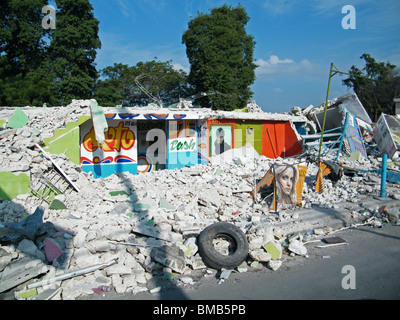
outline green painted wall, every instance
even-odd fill
[[[26,126],[29,120],[28,116],[19,108],[15,109],[14,113],[10,118],[7,124],[8,129],[9,128],[16,129]]]
[[[79,126],[91,118],[88,116],[81,116],[77,122],[73,122],[67,123],[66,127],[61,129],[55,129],[53,137],[44,139],[45,146],[44,149],[51,154],[60,154],[64,153],[74,164],[79,165],[80,163],[80,135]]]
[[[15,199],[17,195],[24,194],[30,194],[31,192],[29,187],[30,183],[30,179],[28,175],[24,174],[15,175],[10,172],[0,172],[0,199],[5,200],[11,200]]]
[[[235,136],[235,148],[239,148],[243,146],[247,143],[251,144],[257,152],[261,155],[262,153],[262,124],[255,122],[249,122],[239,123],[239,121],[236,125]]]

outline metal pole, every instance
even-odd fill
[[[386,188],[387,170],[387,160],[388,156],[387,154],[383,154],[382,159],[382,166],[381,183],[381,198],[385,198],[386,196]]]
[[[322,129],[320,141],[319,152],[318,157],[318,161],[320,161],[321,152],[323,140],[323,137],[325,128],[326,116],[328,104],[330,87],[332,75],[333,65],[333,63],[331,63],[329,78],[328,85],[326,100],[324,111],[324,115]]]

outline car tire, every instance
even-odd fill
[[[223,268],[228,269],[232,269],[240,265],[247,257],[249,248],[247,238],[241,229],[230,223],[223,222],[219,222],[205,228],[198,236],[198,249],[201,257],[206,266],[219,270]],[[229,254],[223,254],[217,251],[213,243],[214,239],[223,239],[228,241],[230,250]]]

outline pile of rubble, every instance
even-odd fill
[[[29,281],[34,288],[19,287],[15,294],[18,299],[26,297],[35,289],[34,298],[39,294],[60,292],[59,299],[74,299],[83,294],[92,294],[101,288],[114,288],[117,293],[134,293],[150,290],[154,293],[159,288],[154,286],[154,277],[173,278],[179,283],[193,283],[193,278],[211,271],[204,264],[198,251],[197,236],[205,227],[220,221],[232,223],[246,234],[249,245],[249,257],[237,270],[253,268],[264,264],[273,270],[280,267],[285,249],[282,243],[288,241],[286,249],[294,255],[307,255],[301,234],[287,235],[275,224],[282,221],[296,223],[296,209],[289,210],[284,214],[269,213],[268,205],[259,196],[254,202],[249,196],[257,180],[261,179],[276,160],[254,155],[252,148],[245,147],[226,154],[223,162],[176,170],[165,170],[136,175],[120,174],[96,180],[89,174],[84,173],[62,156],[53,156],[55,160],[80,190],[63,195],[57,195],[50,205],[39,204],[37,199],[30,195],[20,195],[16,201],[5,201],[0,204],[2,214],[0,228],[8,227],[6,239],[9,243],[0,247],[0,271],[2,291],[9,290],[30,279],[21,278],[19,274],[29,271],[32,278],[41,278]],[[326,192],[319,194],[313,191],[313,182],[317,168],[311,164],[305,185],[303,206],[312,205],[335,207],[335,202],[346,201],[357,202],[361,195],[380,191],[377,184],[369,185],[372,176],[360,177],[343,177],[335,187],[328,179],[325,184]],[[33,224],[34,230],[29,232],[25,229]],[[224,248],[224,241],[215,245]],[[78,275],[86,270],[88,274]],[[35,281],[40,281],[36,289]],[[67,273],[67,279],[62,278]],[[68,277],[71,272],[74,276]]]
[[[198,236],[206,227],[218,222],[227,222],[241,230],[246,236],[248,243],[248,256],[236,270],[240,272],[265,266],[277,271],[287,255],[308,256],[302,233],[286,234],[280,223],[297,224],[300,209],[314,206],[334,208],[343,202],[357,203],[367,196],[380,194],[380,176],[370,172],[381,167],[381,158],[350,160],[346,154],[338,160],[353,174],[343,176],[337,183],[324,179],[324,193],[316,193],[314,186],[318,168],[314,162],[309,163],[303,190],[302,206],[271,213],[264,196],[259,192],[253,200],[250,196],[256,184],[268,171],[274,163],[284,162],[298,164],[298,159],[269,159],[260,155],[251,147],[233,149],[213,158],[209,164],[174,170],[164,170],[135,175],[121,173],[105,178],[95,179],[72,163],[63,155],[52,155],[53,160],[77,188],[56,196],[47,204],[31,194],[21,194],[14,201],[0,201],[0,293],[13,291],[16,299],[75,299],[82,295],[99,293],[112,288],[118,293],[158,292],[157,278],[168,279],[182,285],[193,284],[197,277],[214,273],[204,263],[199,250]],[[34,124],[0,135],[0,170],[34,174],[50,170],[54,165],[33,147],[43,139],[58,120],[51,124],[41,123],[39,115],[34,117]],[[351,209],[348,216],[357,214],[361,222],[378,215],[384,221],[398,223],[398,212],[367,211],[357,212]],[[64,111],[53,117],[65,117],[66,121],[75,121],[85,113]],[[229,243],[221,238],[214,245],[222,252],[229,251]],[[389,191],[391,197],[399,200],[400,194],[395,185]]]

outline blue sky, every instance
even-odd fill
[[[339,70],[347,72],[353,64],[362,69],[364,64],[360,57],[363,53],[368,53],[377,60],[391,63],[400,66],[400,1],[396,0],[336,0],[246,0],[242,1],[176,0],[91,0],[95,16],[100,22],[100,38],[103,46],[98,52],[96,61],[98,70],[118,62],[132,66],[141,61],[150,61],[156,57],[161,61],[172,61],[177,68],[182,68],[188,72],[190,67],[186,54],[186,47],[181,43],[182,35],[188,26],[188,22],[200,12],[207,13],[210,9],[226,4],[236,7],[239,3],[247,10],[250,20],[246,27],[247,33],[253,35],[256,41],[254,58],[259,66],[256,71],[257,78],[252,88],[256,102],[265,112],[288,112],[294,105],[304,108],[312,104],[316,106],[325,101],[329,74],[330,64],[334,63]],[[341,13],[344,5],[353,5],[356,11],[356,29],[342,29],[342,20],[348,13]],[[332,80],[330,98],[338,97],[350,91],[341,83],[345,76],[336,75]]]

